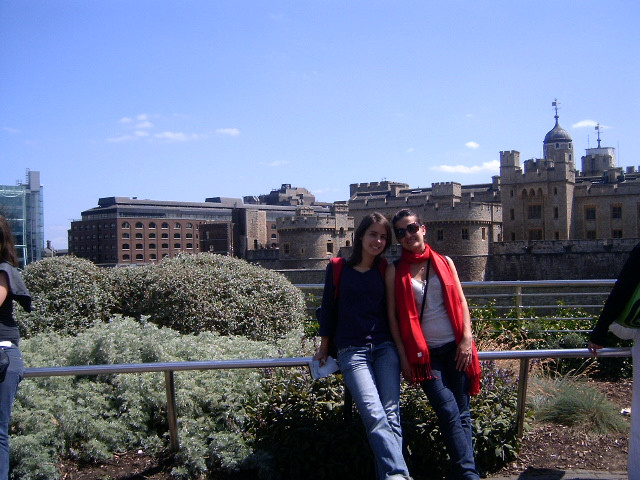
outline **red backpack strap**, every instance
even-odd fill
[[[388,263],[386,259],[381,257],[378,261],[378,268],[382,276],[383,280],[385,279],[386,270]]]
[[[332,267],[333,276],[334,296],[335,300],[338,296],[338,292],[340,279],[344,263],[344,259],[339,257],[334,257],[329,259]]]

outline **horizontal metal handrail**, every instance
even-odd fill
[[[80,375],[78,376],[135,373],[164,372],[167,398],[167,411],[171,448],[176,451],[179,447],[175,393],[174,371],[195,371],[225,369],[268,368],[297,367],[310,365],[312,357],[293,357],[289,358],[243,359],[196,361],[140,363],[134,364],[111,364],[41,367],[25,368],[24,378]],[[516,359],[520,361],[516,423],[518,436],[521,438],[524,430],[525,404],[528,381],[529,359],[556,358],[579,358],[592,356],[587,349],[551,349],[543,350],[483,351],[478,353],[479,359],[485,361]],[[616,357],[631,356],[631,348],[604,348],[598,351],[598,357]]]

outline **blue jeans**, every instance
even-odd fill
[[[400,383],[400,365],[395,345],[390,341],[376,345],[358,346],[350,346],[339,350],[337,360],[346,385],[352,396],[364,424],[370,446],[374,454],[377,475],[380,480],[391,478],[410,478],[402,452],[402,437],[399,405]]]
[[[19,384],[22,379],[24,371],[24,366],[22,356],[20,350],[16,347],[2,347],[9,356],[9,364],[4,381],[0,382],[0,480],[7,480],[9,471],[9,438],[8,433],[12,407],[15,395]]]
[[[433,379],[423,381],[421,385],[437,415],[443,439],[448,453],[452,463],[454,479],[471,479],[476,480],[480,478],[475,466],[471,416],[470,412],[468,388],[468,380],[466,374],[456,369],[455,355],[457,347],[454,341],[441,347],[429,349]]]

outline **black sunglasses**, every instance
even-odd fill
[[[405,237],[407,232],[411,234],[414,234],[418,232],[421,226],[418,222],[414,222],[410,224],[409,224],[404,228],[400,228],[394,229],[394,230],[397,240],[400,240]]]

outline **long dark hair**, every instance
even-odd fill
[[[392,232],[391,225],[384,215],[378,212],[372,212],[363,218],[360,223],[355,232],[354,239],[354,246],[353,253],[347,261],[347,264],[352,267],[357,265],[362,261],[363,239],[365,233],[370,226],[375,223],[379,223],[385,227],[387,237],[383,250],[374,260],[374,265],[376,265],[381,255],[388,249],[391,244]]]
[[[6,262],[16,267],[18,266],[18,262],[15,247],[13,236],[10,226],[4,216],[0,216],[0,262]]]

